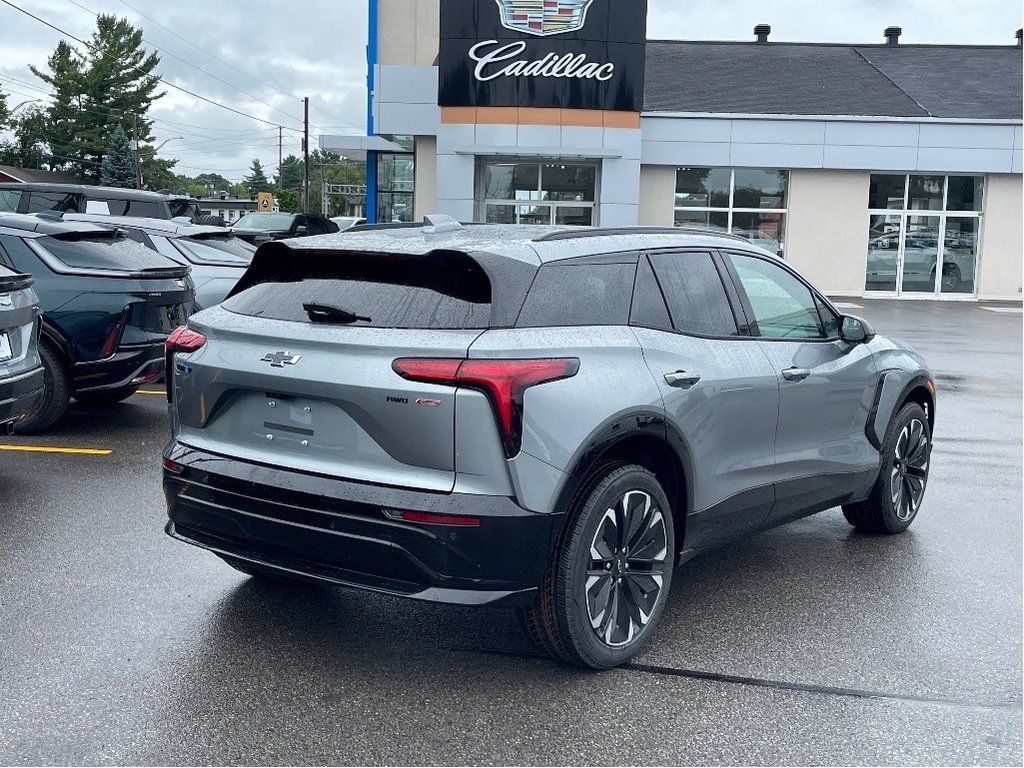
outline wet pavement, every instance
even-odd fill
[[[931,362],[939,387],[933,468],[922,513],[908,533],[894,538],[858,535],[835,509],[701,556],[677,571],[665,620],[651,646],[630,667],[601,674],[568,668],[537,656],[509,610],[437,606],[341,589],[284,587],[251,582],[210,555],[164,536],[159,454],[167,435],[165,403],[159,395],[137,395],[119,408],[73,409],[56,431],[42,438],[0,438],[4,446],[104,449],[109,456],[0,452],[0,764],[35,764],[437,764],[1022,764],[1022,316],[1019,307],[852,300],[878,331],[909,341]]]

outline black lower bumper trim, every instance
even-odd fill
[[[0,425],[12,425],[23,417],[35,411],[43,395],[44,379],[43,368],[0,382]]]
[[[522,509],[509,498],[407,491],[336,480],[242,462],[171,444],[164,456],[182,467],[181,472],[164,472],[164,487],[170,521],[166,532],[179,540],[222,554],[318,580],[422,600],[469,605],[520,605],[530,603],[542,580],[563,516],[539,514]],[[479,526],[451,526],[405,522],[393,518],[394,510],[470,515],[479,520]]]

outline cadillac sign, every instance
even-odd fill
[[[640,111],[642,104],[646,32],[646,0],[441,0],[441,41],[439,61],[440,106],[500,106]]]
[[[540,36],[556,35],[581,30],[586,22],[586,14],[594,0],[496,0],[501,16],[501,24],[510,31]]]

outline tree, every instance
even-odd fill
[[[276,192],[276,199],[280,211],[287,213],[297,213],[301,212],[301,199],[299,194],[293,190],[289,189],[281,189]]]
[[[134,158],[128,136],[119,124],[115,130],[110,144],[101,164],[100,185],[123,188],[134,188],[136,184]]]
[[[6,99],[6,95],[0,90],[0,130],[5,127],[10,114],[8,105]]]
[[[13,132],[14,141],[0,142],[0,165],[20,165],[26,168],[42,168],[44,164],[54,165],[49,160],[50,156],[46,133],[47,118],[43,110],[30,107],[13,117],[9,117],[9,126]]]
[[[304,176],[304,165],[302,160],[294,155],[289,155],[282,160],[278,176],[276,180],[276,185],[279,190],[293,190],[301,194]]]
[[[253,160],[250,170],[250,175],[242,179],[242,183],[246,188],[249,197],[254,197],[261,192],[268,192],[272,191],[273,187],[263,170],[262,166],[258,158]]]
[[[178,185],[178,178],[172,169],[180,161],[173,159],[165,159],[149,155],[142,158],[142,175],[145,188],[155,191],[164,190],[175,191]]]
[[[101,14],[97,17],[97,27],[84,53],[62,40],[47,61],[46,73],[32,66],[33,73],[51,86],[54,92],[53,100],[47,112],[47,133],[58,161],[92,183],[99,179],[101,162],[112,140],[116,125],[120,122],[127,126],[132,139],[138,142],[140,154],[146,155],[145,144],[151,141],[152,122],[145,117],[153,102],[164,95],[156,92],[161,80],[154,72],[160,58],[142,48],[142,31],[126,20],[113,15]]]
[[[250,195],[247,186],[243,183],[239,183],[232,186],[232,191],[235,197],[242,199],[250,199]]]

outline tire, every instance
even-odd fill
[[[138,391],[139,387],[135,386],[126,388],[101,392],[87,393],[76,393],[73,398],[83,405],[90,406],[111,406],[119,403],[131,397]]]
[[[193,223],[196,225],[201,225],[223,227],[227,226],[222,216],[206,214],[207,215],[201,215],[196,218]]]
[[[259,565],[254,563],[218,553],[217,556],[234,569],[259,580],[295,586],[310,586],[313,582],[298,576],[292,576],[287,573]]]
[[[941,283],[941,291],[944,293],[954,292],[960,287],[962,280],[959,268],[955,265],[950,265],[948,269],[944,267]]]
[[[70,400],[71,390],[70,377],[62,359],[49,343],[41,340],[39,344],[39,351],[44,373],[44,389],[42,399],[36,413],[18,422],[15,428],[17,434],[29,435],[38,434],[50,428],[65,414]]]
[[[608,469],[573,503],[565,530],[548,567],[534,605],[520,610],[520,618],[531,640],[546,653],[567,663],[605,670],[626,663],[647,644],[661,620],[671,583],[674,560],[674,533],[671,507],[661,486],[653,474],[639,465],[621,465]],[[633,557],[626,556],[631,545]]]
[[[868,498],[863,501],[843,506],[843,512],[848,522],[860,531],[877,534],[896,534],[905,531],[917,516],[926,490],[932,448],[930,427],[924,409],[918,403],[909,403],[902,407],[890,423],[882,446],[881,470]]]

